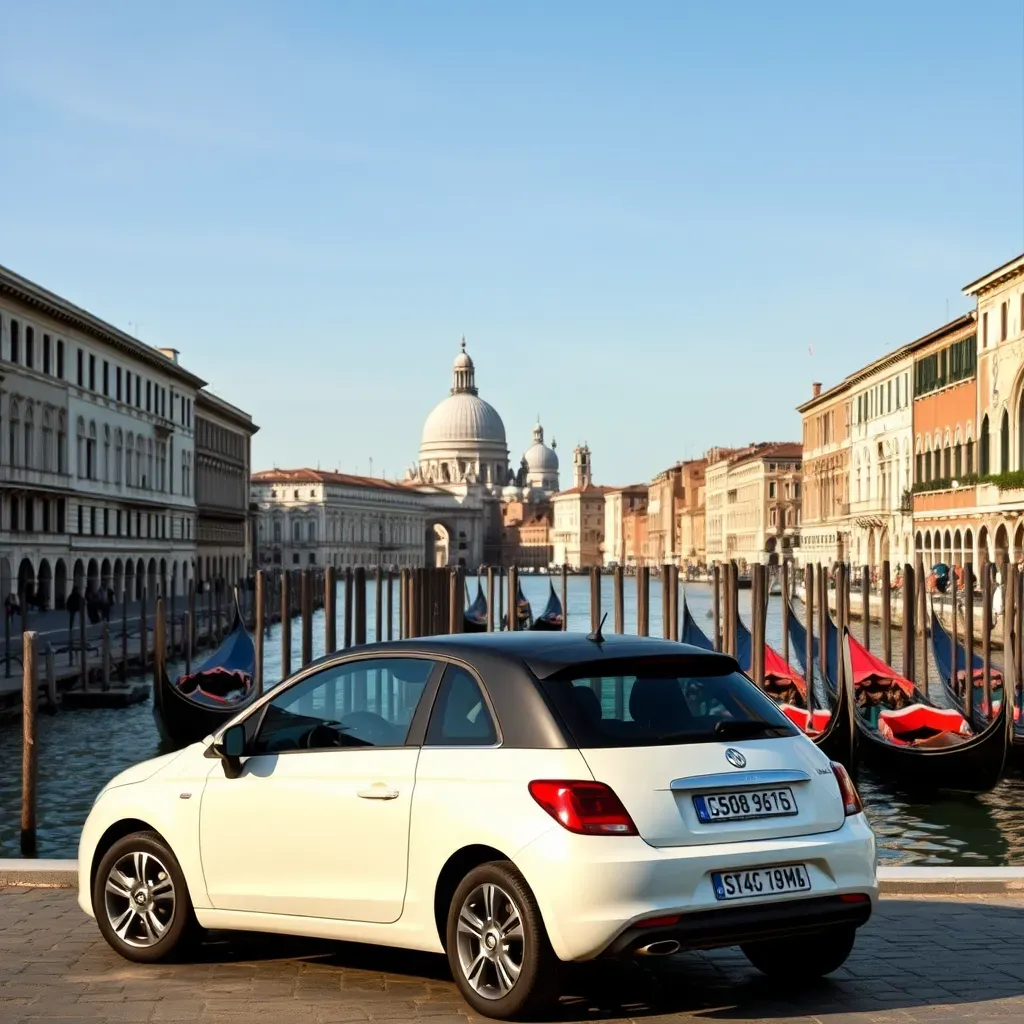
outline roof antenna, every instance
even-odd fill
[[[602,634],[602,628],[607,617],[608,612],[605,612],[600,623],[595,630],[587,635],[587,640],[599,644],[605,642],[605,639]]]

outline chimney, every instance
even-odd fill
[[[822,382],[812,382],[812,397],[816,398],[820,396],[822,387]]]
[[[158,348],[157,351],[159,352],[175,364],[179,364],[179,350],[175,348]]]

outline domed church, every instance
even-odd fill
[[[433,540],[436,564],[463,564],[471,570],[482,563],[498,564],[503,530],[502,504],[511,501],[541,503],[558,490],[558,459],[553,447],[544,446],[544,430],[538,421],[533,431],[533,443],[524,454],[518,466],[511,468],[504,424],[496,409],[479,396],[474,365],[463,338],[453,365],[453,381],[448,395],[427,415],[422,432],[418,463],[407,471],[405,483],[419,490],[429,507],[428,544]]]

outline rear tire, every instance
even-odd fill
[[[476,867],[466,875],[456,890],[449,908],[446,932],[446,949],[452,975],[464,999],[478,1013],[496,1019],[532,1017],[554,1002],[558,993],[559,962],[550,945],[536,901],[525,880],[509,861],[496,861]]]
[[[753,966],[770,977],[791,977],[801,975],[820,978],[837,970],[844,965],[855,943],[856,928],[846,926],[833,928],[807,936],[807,940],[799,944],[799,952],[795,953],[792,944],[784,942],[742,944],[741,949]]]
[[[110,946],[123,957],[134,962],[151,963],[165,960],[198,940],[202,933],[194,914],[185,878],[174,855],[157,832],[143,831],[126,836],[116,842],[100,860],[92,893],[93,908],[100,931]]]

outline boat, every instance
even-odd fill
[[[932,605],[931,610],[931,636],[933,656],[938,674],[946,692],[947,698],[953,707],[962,708],[964,704],[964,691],[967,655],[965,646],[958,641],[956,657],[956,677],[954,681],[952,669],[952,638],[941,622]],[[972,718],[977,715],[977,721],[983,722],[991,717],[991,709],[985,705],[984,690],[984,661],[980,654],[972,653]],[[1002,697],[1002,673],[993,667],[990,671],[990,691],[993,705],[997,705]]]
[[[852,681],[855,697],[855,721],[865,760],[890,782],[912,791],[942,791],[978,794],[990,791],[1000,780],[1012,741],[1012,697],[1002,700],[994,718],[983,730],[975,732],[959,712],[933,704],[909,681],[868,651],[844,628],[841,634],[845,676]]]
[[[517,620],[519,630],[527,630],[531,628],[533,620],[531,605],[522,592],[521,583],[517,578]],[[507,629],[508,623],[508,615],[506,614],[502,620],[502,629]]]
[[[166,744],[176,749],[201,740],[233,718],[255,699],[255,649],[253,640],[245,628],[236,605],[235,623],[219,646],[198,669],[172,681],[164,672],[155,691],[153,713],[161,736]]]
[[[563,606],[552,584],[549,579],[549,597],[544,609],[529,628],[534,631],[561,631],[563,627]]]
[[[833,697],[831,709],[815,709],[812,713],[807,711],[806,682],[792,670],[781,656],[766,644],[765,661],[766,682],[771,673],[779,679],[787,676],[794,685],[776,690],[778,694],[786,691],[794,700],[788,704],[766,687],[766,692],[776,700],[784,714],[815,743],[830,760],[840,763],[852,773],[856,773],[856,736],[853,718],[852,696],[849,686],[845,686]],[[682,603],[682,642],[708,650],[713,650],[713,644],[696,623],[689,610],[684,593]],[[738,623],[738,647],[742,647],[742,635],[746,633],[748,653],[751,648],[750,633],[742,623]],[[802,688],[796,685],[797,678],[803,684]],[[742,658],[742,649],[737,652]]]
[[[487,628],[488,616],[488,605],[487,598],[483,592],[481,582],[478,576],[477,581],[477,595],[464,611],[463,631],[469,633],[485,632]]]

